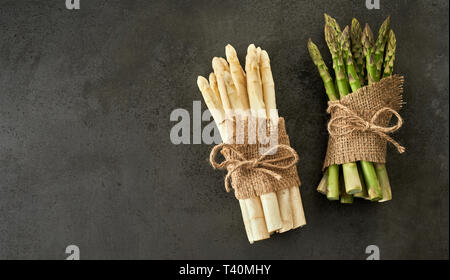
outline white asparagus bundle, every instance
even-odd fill
[[[225,50],[227,59],[214,57],[212,63],[214,72],[209,75],[209,82],[199,75],[197,82],[208,108],[211,112],[220,132],[223,142],[227,141],[233,130],[228,130],[230,117],[239,114],[243,117],[269,118],[273,121],[278,121],[278,115],[276,110],[275,91],[273,78],[270,66],[270,61],[267,52],[251,44],[248,48],[245,67],[245,73],[240,64],[235,50],[231,45],[227,45]],[[292,186],[291,188],[264,194],[259,197],[239,200],[245,228],[250,243],[269,238],[272,233],[277,232],[282,233],[302,226],[306,224],[300,193],[299,186]]]

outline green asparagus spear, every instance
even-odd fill
[[[343,204],[352,204],[353,202],[353,195],[347,193],[345,187],[345,181],[344,183],[342,179],[340,181],[340,187],[341,193],[340,202]],[[344,174],[341,174],[340,178],[342,178],[342,175]]]
[[[387,17],[385,21],[382,24],[379,30],[378,34],[378,38],[376,42],[375,53],[375,57],[377,73],[377,76],[380,77],[382,72],[382,68],[384,60],[384,54],[386,43],[388,39],[390,27],[390,17]]]
[[[361,164],[359,161],[358,166],[358,170],[360,178],[360,179],[362,186],[362,191],[358,193],[354,194],[354,197],[362,198],[367,199],[369,199],[369,197],[366,185],[365,184],[365,183],[361,166]]]
[[[363,161],[361,161],[361,165],[367,188],[369,196],[370,201],[378,201],[382,199],[382,195],[379,183],[374,166],[371,162]]]
[[[324,16],[326,25],[330,25],[333,29],[337,38],[340,35],[341,31],[340,27],[337,21],[333,18],[327,14],[325,12]]]
[[[371,84],[377,81],[376,63],[375,58],[375,49],[373,33],[370,28],[371,27],[367,24],[366,23],[361,40],[363,47],[363,52],[366,59],[366,63],[367,75],[368,83]]]
[[[388,201],[392,199],[392,195],[390,183],[387,171],[385,164],[379,163],[375,163],[375,170],[379,181],[382,194],[382,199],[378,202],[383,202]]]
[[[393,30],[390,30],[389,35],[386,51],[386,53],[384,62],[384,66],[383,77],[387,77],[392,75],[395,58],[396,46],[396,38]]]
[[[311,57],[314,63],[317,67],[322,78],[326,91],[329,100],[335,100],[339,99],[335,86],[334,82],[329,73],[327,66],[323,60],[319,50],[315,44],[309,38],[308,45],[308,49]],[[327,176],[326,185],[327,186],[326,193],[329,200],[339,200],[339,165],[330,165],[326,171],[324,176]],[[323,188],[321,187],[321,191],[323,192]]]
[[[352,90],[352,92],[356,92],[362,85],[358,78],[353,78],[358,76],[357,75],[354,63],[352,57],[352,53],[350,49],[350,29],[347,25],[346,28],[342,31],[340,43],[345,59],[344,59],[346,66],[348,77]],[[361,180],[361,176],[352,184],[360,187],[356,189],[350,189],[346,188],[347,193],[351,194],[360,193],[363,187],[363,183]],[[355,163],[348,164],[357,171],[354,172],[359,174],[357,164]],[[344,172],[350,166],[343,166]]]
[[[355,18],[353,18],[350,31],[351,44],[352,48],[351,50],[353,55],[356,70],[360,79],[361,86],[365,84],[365,58],[363,54],[363,49],[361,41],[362,34],[362,30],[359,21]]]
[[[339,200],[340,191],[339,184],[339,165],[333,164],[335,165],[330,165],[327,170],[328,171],[327,186],[327,196],[328,200]]]
[[[349,26],[346,26],[344,30],[342,32],[340,38],[340,43],[346,67],[349,83],[353,92],[354,92],[361,87],[361,85],[353,59],[352,53],[350,49],[350,31]]]
[[[338,34],[335,28],[328,24],[325,24],[325,38],[333,59],[333,66],[335,73],[339,94],[341,98],[349,94],[350,93],[348,80],[347,75],[345,68],[344,56],[340,45],[339,39],[336,35]],[[343,169],[344,178],[346,191],[350,194],[356,193],[362,190],[356,163],[347,163],[342,165]],[[337,21],[334,25],[338,26]]]
[[[332,56],[333,63],[333,67],[335,74],[338,90],[340,97],[346,96],[349,92],[349,87],[347,77],[346,78],[345,66],[341,49],[340,48],[338,37],[336,36],[337,32],[331,25],[325,24],[325,39],[327,43],[329,49]]]
[[[396,45],[396,38],[393,30],[390,30],[389,35],[384,63],[384,68],[383,77],[387,77],[392,75],[395,57]],[[375,168],[380,185],[383,197],[380,202],[388,201],[392,199],[392,193],[390,183],[385,164],[379,163],[375,163]]]
[[[309,39],[308,43],[308,47],[309,53],[315,65],[316,65],[322,79],[325,87],[326,93],[328,96],[329,100],[333,101],[339,99],[339,97],[336,91],[333,79],[329,73],[328,69],[323,59],[317,46],[313,43],[311,39]]]
[[[363,34],[362,39],[363,48],[363,52],[366,58],[366,65],[368,81],[369,85],[378,81],[379,81],[379,76],[377,76],[377,71],[376,66],[373,34],[368,24],[366,24]],[[365,161],[361,161],[361,165],[366,184],[370,199],[373,201],[377,201],[382,199],[382,194],[381,189],[376,173],[373,163]]]

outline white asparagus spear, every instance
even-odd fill
[[[240,207],[246,233],[250,244],[253,244],[254,242],[251,224],[250,221],[249,215],[246,204],[245,200],[239,200]]]
[[[306,221],[304,213],[302,201],[300,192],[299,187],[293,187],[289,188],[290,191],[291,205],[293,209],[293,229],[306,225]]]
[[[252,229],[253,239],[256,241],[268,238],[270,237],[264,217],[264,213],[261,207],[262,201],[257,197],[251,198],[245,200],[250,221]],[[213,58],[213,67],[217,78],[219,91],[221,96],[226,115],[232,116],[234,112],[233,111],[232,102],[230,102],[226,84],[223,72],[224,73],[228,68],[225,64],[224,60],[217,58]],[[228,137],[230,137],[232,126],[227,125],[229,133]]]
[[[253,198],[249,198],[244,200],[248,214],[250,222],[253,238],[254,241],[257,241],[270,238],[270,235],[267,229],[264,213],[262,206],[262,202],[258,196]]]
[[[239,110],[243,110],[236,88],[233,81],[230,73],[226,70],[222,72],[223,78],[227,92],[228,97],[230,102],[230,104],[234,112],[236,113],[242,111],[236,111]]]
[[[252,197],[244,200],[249,218],[252,231],[253,240],[257,241],[269,238],[270,235],[267,229],[266,221],[264,218],[264,214],[262,206],[262,200],[258,197]],[[231,82],[226,75],[228,67],[224,66],[224,68],[221,68],[218,75],[221,75],[223,80],[225,84],[225,88],[227,91],[227,95],[232,111],[238,110],[241,105],[236,105],[239,107],[233,107],[234,104],[240,104],[240,101],[237,96],[232,91],[231,95],[228,91],[227,83]],[[227,63],[222,60],[219,61],[222,62],[222,65]],[[236,87],[230,87],[231,91]],[[216,68],[220,68],[218,64]],[[219,89],[220,92],[220,86]]]
[[[261,54],[262,50],[259,46],[257,49],[256,47],[256,53],[257,63],[260,64],[261,60]]]
[[[293,227],[293,213],[291,205],[292,201],[291,203],[290,189],[288,188],[284,189],[283,189],[276,192],[277,197],[282,221],[282,228],[278,230],[278,233],[282,233],[291,230]]]
[[[245,70],[246,70],[247,86],[247,90],[249,99],[250,107],[252,111],[252,114],[260,118],[266,118],[262,86],[259,68],[257,53],[255,46],[252,43],[248,48],[247,52]]]
[[[266,118],[266,114],[263,96],[263,91],[258,60],[258,55],[257,50],[252,43],[248,48],[247,52],[246,63],[247,90],[249,95],[250,107],[253,115],[259,118]],[[277,196],[275,192],[267,193],[260,196],[268,231],[271,232],[277,231],[282,228],[282,221]]]
[[[263,208],[265,220],[269,233],[275,232],[281,229],[283,225],[281,217],[280,209],[278,204],[278,200],[277,196],[275,192],[271,192],[271,193],[262,194],[260,197],[261,203]]]
[[[226,133],[227,131],[224,126],[223,120],[225,116],[222,103],[212,88],[208,85],[208,81],[203,77],[199,75],[197,82],[199,88],[202,94],[206,104],[208,108],[211,112],[221,135],[222,139],[227,139]],[[254,241],[250,219],[245,200],[238,200],[241,208],[241,212],[243,219],[244,225],[249,242],[251,245]]]
[[[267,117],[271,119],[272,122],[278,122],[278,116],[276,104],[275,91],[273,77],[270,64],[270,60],[268,54],[264,49],[260,53],[260,68],[263,92],[264,98],[264,102],[266,110]],[[278,200],[282,222],[282,227],[279,231],[280,233],[288,231],[293,228],[293,210],[291,198],[289,189],[285,189],[276,192]]]
[[[210,73],[209,78],[209,82],[210,86],[214,93],[218,98],[220,101],[220,94],[218,88],[217,81],[216,77],[214,73]]]
[[[266,110],[267,116],[273,121],[278,121],[278,114],[276,110],[277,108],[276,104],[275,89],[273,77],[270,64],[270,60],[267,52],[264,50],[261,51],[260,60],[261,76],[264,98],[264,102]],[[272,116],[271,114],[272,111]]]
[[[289,189],[289,194],[281,194],[277,193],[279,200],[280,210],[283,222],[283,227],[280,232],[286,231],[292,228],[296,228],[305,224],[305,218],[299,188],[298,186],[294,186]],[[268,117],[275,121],[278,119],[278,114],[276,108],[276,104],[275,89],[273,77],[270,64],[270,59],[268,54],[264,49],[260,54],[261,73],[264,97],[264,101]],[[289,202],[289,206],[285,204]]]
[[[222,103],[225,114],[229,114],[232,107],[228,99],[227,94],[225,83],[221,74],[224,70],[223,69],[224,67],[222,62],[219,58],[215,57],[214,57],[212,61],[212,67],[217,80],[218,88]]]
[[[249,217],[250,222],[252,229],[252,234],[255,241],[266,239],[270,237],[267,227],[262,206],[262,200],[258,197],[253,198],[249,198],[244,200]],[[237,108],[232,109],[243,109],[244,111],[239,112],[244,113],[244,117],[245,117],[249,108],[247,104],[248,100],[247,89],[242,87],[238,96],[233,94],[228,95],[233,101],[230,100],[230,104],[239,104]],[[228,71],[223,71],[225,77],[223,78],[228,82]],[[229,69],[233,69],[232,67],[236,68],[236,65],[230,66]],[[235,90],[236,84],[233,82]],[[230,64],[234,63],[230,61]],[[218,65],[215,66],[218,68]],[[230,88],[233,90],[233,87]],[[239,63],[239,61],[236,62]]]
[[[219,60],[222,64],[226,71],[230,71],[229,65],[228,63],[224,58],[220,57],[219,56]]]
[[[225,128],[223,124],[223,120],[225,119],[225,113],[223,109],[222,103],[218,96],[214,92],[205,77],[199,76],[197,80],[197,84],[201,92],[205,102],[213,117],[216,123],[222,138],[224,137],[223,133]]]
[[[246,79],[245,74],[239,62],[235,49],[229,44],[228,44],[225,49],[227,60],[229,63],[231,75],[237,91],[243,110],[249,110],[250,108],[248,99]]]
[[[219,93],[221,98],[222,104],[225,114],[225,126],[227,130],[226,136],[230,138],[224,139],[223,143],[224,142],[228,143],[233,135],[233,125],[232,120],[234,112],[233,113],[232,105],[229,99],[226,85],[223,73],[226,69],[225,64],[221,58],[214,57],[212,61],[212,67],[214,71],[217,81]]]

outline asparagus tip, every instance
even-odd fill
[[[362,38],[361,38],[364,49],[364,54],[367,55],[367,50],[371,49],[373,48],[375,43],[374,42],[373,33],[368,23],[367,25],[367,22],[363,31]]]
[[[197,79],[197,84],[200,89],[204,88],[205,85],[209,83],[208,82],[205,77],[204,77],[200,75],[199,75]]]
[[[237,57],[237,54],[234,48],[231,44],[229,44],[225,47],[225,51],[226,55],[228,61],[231,61]]]
[[[349,52],[350,50],[350,41],[349,26],[346,26],[342,32],[340,36],[340,39],[341,49],[346,51]]]
[[[344,31],[343,29],[342,33],[346,33],[349,34],[349,31],[350,29],[348,25],[346,27],[345,25]]]
[[[212,60],[212,67],[216,73],[216,71],[220,71],[222,70],[224,65],[221,59],[221,58],[218,57],[214,57]]]
[[[329,24],[325,24],[325,39],[327,43],[329,48],[332,52],[336,50],[337,39],[336,36],[334,28],[330,25]]]
[[[247,53],[249,54],[255,52],[256,52],[256,48],[254,44],[253,43],[249,45],[247,49]]]

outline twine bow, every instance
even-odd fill
[[[333,109],[338,108],[342,110],[345,114],[331,118],[328,124],[328,131],[331,136],[341,136],[349,134],[355,131],[360,131],[365,132],[369,131],[376,134],[393,144],[397,149],[399,153],[405,152],[405,148],[387,134],[395,132],[403,125],[403,120],[397,111],[388,107],[384,107],[375,112],[370,121],[366,121],[352,110],[345,106],[339,103],[331,103],[326,112],[331,113]],[[397,122],[395,125],[388,127],[380,126],[375,124],[379,117],[386,112],[390,112],[397,118]],[[338,120],[344,120],[340,124]]]
[[[272,147],[256,159],[248,159],[231,144],[223,143],[215,146],[210,153],[210,162],[214,169],[228,169],[228,172],[224,180],[225,182],[225,188],[227,192],[230,192],[229,182],[233,173],[241,168],[245,168],[264,173],[273,177],[278,180],[282,180],[282,176],[271,169],[280,170],[285,170],[295,166],[298,161],[298,154],[289,145],[279,144]],[[218,152],[225,148],[226,148],[235,153],[238,159],[226,159],[218,164],[215,159]],[[272,159],[266,159],[267,156],[272,154],[278,147],[286,150],[291,154],[286,156]],[[287,159],[292,159],[292,162],[285,164],[281,162]]]

